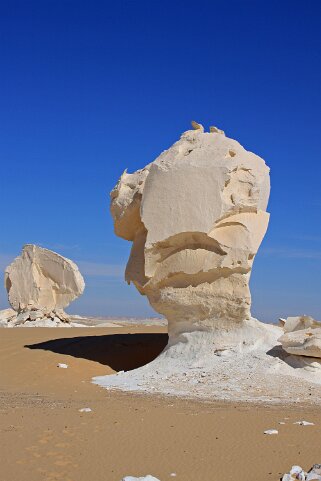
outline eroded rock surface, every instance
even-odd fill
[[[281,342],[283,348],[287,353],[302,356],[321,358],[321,328],[308,328],[285,333],[284,335],[279,338],[279,342]]]
[[[312,359],[309,359],[310,363],[315,364],[315,360],[313,358],[321,358],[321,322],[314,319],[310,316],[304,315],[302,316],[289,317],[286,319],[280,319],[280,322],[284,330],[284,334],[277,340],[282,344],[283,349],[288,353],[298,356],[305,356]]]
[[[304,315],[303,316],[299,316],[289,317],[286,319],[280,319],[280,323],[286,333],[310,328],[321,328],[321,322],[316,320],[310,316]]]
[[[133,283],[142,294],[147,296],[152,306],[168,319],[170,335],[201,328],[212,329],[235,326],[249,319],[251,302],[249,282],[253,261],[268,226],[269,215],[266,211],[270,191],[269,170],[262,158],[246,150],[236,141],[225,136],[223,131],[213,127],[210,133],[204,133],[202,125],[195,123],[194,130],[186,131],[177,142],[146,167],[132,174],[124,173],[111,194],[111,210],[117,235],[133,242],[125,276],[128,283]]]
[[[9,302],[15,313],[14,317],[11,310],[6,310],[1,313],[1,320],[13,325],[33,325],[47,327],[69,322],[69,316],[63,311],[71,302],[82,294],[85,284],[76,264],[70,260],[52,251],[28,243],[23,247],[22,254],[13,261],[7,268],[5,272],[5,286],[7,290]]]

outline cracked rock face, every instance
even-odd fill
[[[279,338],[278,341],[281,342],[283,348],[287,353],[296,355],[312,357],[321,358],[321,328],[309,328],[290,332],[288,332]]]
[[[310,316],[303,315],[305,316],[288,317],[285,321],[283,327],[285,332],[278,340],[282,345],[283,348],[287,353],[299,356],[305,356],[313,358],[321,358],[321,322],[314,319]]]
[[[35,245],[30,244],[23,247],[22,254],[13,261],[7,268],[5,272],[5,286],[7,290],[9,302],[13,309],[18,312],[18,322],[34,321],[39,320],[46,316],[50,318],[68,322],[68,318],[63,311],[71,302],[82,294],[85,285],[83,278],[78,269],[77,265],[70,260],[50,250],[39,247]]]
[[[206,133],[199,129],[185,132],[177,142],[146,167],[132,174],[124,172],[111,194],[111,212],[114,219],[115,232],[118,236],[133,242],[125,276],[128,283],[134,283],[140,293],[147,296],[153,308],[168,319],[170,335],[195,329],[213,329],[235,326],[250,318],[251,297],[249,287],[249,280],[254,259],[268,226],[269,215],[266,211],[270,189],[269,169],[262,158],[246,150],[236,141],[228,138],[218,129]]]

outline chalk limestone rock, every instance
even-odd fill
[[[321,464],[315,464],[307,474],[306,481],[321,481]]]
[[[10,308],[8,308],[0,311],[0,327],[6,327],[8,323],[11,323],[16,317],[16,311]]]
[[[141,294],[147,295],[151,305],[168,319],[170,334],[203,328],[207,330],[237,326],[250,319],[251,297],[249,287],[249,280],[254,259],[268,226],[269,215],[266,211],[270,189],[269,169],[262,158],[246,150],[235,140],[228,138],[217,127],[209,133],[204,133],[202,127],[184,133],[177,142],[146,167],[132,174],[124,172],[111,194],[111,208],[116,234],[133,243],[125,275],[127,282],[134,284]]]
[[[121,480],[123,481],[161,481],[158,479],[151,475],[147,475],[147,476],[140,477],[126,476]]]
[[[304,329],[288,332],[281,336],[278,340],[282,345],[283,348],[287,353],[302,356],[321,358],[321,328],[311,328]]]
[[[304,329],[311,328],[321,328],[321,322],[317,321],[310,316],[304,315],[302,316],[289,317],[286,319],[280,319],[280,322],[285,332],[291,332]]]
[[[13,261],[7,268],[5,272],[5,284],[8,294],[9,303],[17,314],[15,319],[10,319],[11,324],[19,325],[33,322],[37,325],[46,327],[50,325],[56,326],[61,322],[69,322],[69,318],[63,309],[68,306],[71,302],[82,294],[85,284],[76,264],[53,251],[30,244],[23,246],[22,254]]]
[[[294,481],[296,480],[301,481],[305,481],[306,479],[306,474],[302,468],[300,467],[302,466],[295,466],[297,465],[293,466],[292,467],[289,473],[284,474],[283,478],[282,476],[282,481]]]

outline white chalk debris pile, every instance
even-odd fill
[[[5,284],[8,294],[8,299],[12,309],[6,309],[0,312],[0,324],[5,327],[49,327],[68,326],[70,322],[69,316],[64,312],[64,308],[83,293],[85,285],[84,280],[76,264],[70,260],[50,250],[32,244],[28,244],[23,247],[22,254],[18,257],[5,270]]]
[[[296,481],[294,480],[303,481],[321,481],[321,464],[316,464],[307,472],[305,472],[302,467],[298,466],[292,466],[292,467],[289,473],[284,474],[280,481]]]

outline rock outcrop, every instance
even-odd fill
[[[7,290],[9,302],[13,309],[2,311],[0,317],[2,321],[14,326],[16,325],[55,326],[69,322],[69,316],[63,311],[71,302],[82,294],[85,284],[76,264],[70,260],[52,251],[28,243],[23,248],[21,256],[17,257],[7,268],[5,272],[5,286]]]
[[[286,319],[280,319],[280,323],[286,333],[310,328],[321,328],[321,322],[314,319],[310,316],[304,315],[302,316],[289,317]]]
[[[280,320],[283,324],[284,334],[277,340],[282,344],[282,348],[288,353],[298,356],[306,356],[312,358],[321,358],[321,322],[314,319],[310,316],[303,316],[289,317],[285,320]]]
[[[287,353],[302,356],[321,358],[321,328],[307,328],[309,329],[304,329],[286,333],[278,339],[282,346],[282,347]]]
[[[186,131],[177,142],[146,167],[132,174],[124,172],[111,194],[111,211],[117,236],[133,242],[125,276],[128,283],[133,283],[140,293],[147,296],[153,308],[168,319],[170,335],[201,329],[209,330],[235,327],[250,319],[251,297],[249,287],[249,282],[253,261],[268,226],[269,215],[266,211],[270,189],[269,169],[262,158],[244,149],[237,141],[226,137],[223,131],[211,126],[211,133],[204,133],[201,124],[193,123],[195,130]]]
[[[193,122],[194,130],[185,132],[177,142],[146,167],[132,174],[124,172],[111,194],[111,212],[113,216],[116,234],[133,243],[125,275],[127,282],[134,284],[142,295],[146,295],[153,307],[167,318],[169,326],[169,343],[158,357],[146,365],[131,371],[93,378],[95,383],[108,389],[209,399],[251,402],[294,402],[320,403],[321,361],[315,358],[287,354],[277,342],[284,333],[282,327],[263,323],[251,317],[251,300],[249,281],[254,259],[268,226],[269,215],[266,211],[270,189],[269,170],[263,159],[245,149],[236,141],[228,138],[217,127],[212,127],[210,133],[205,133],[202,125]]]

